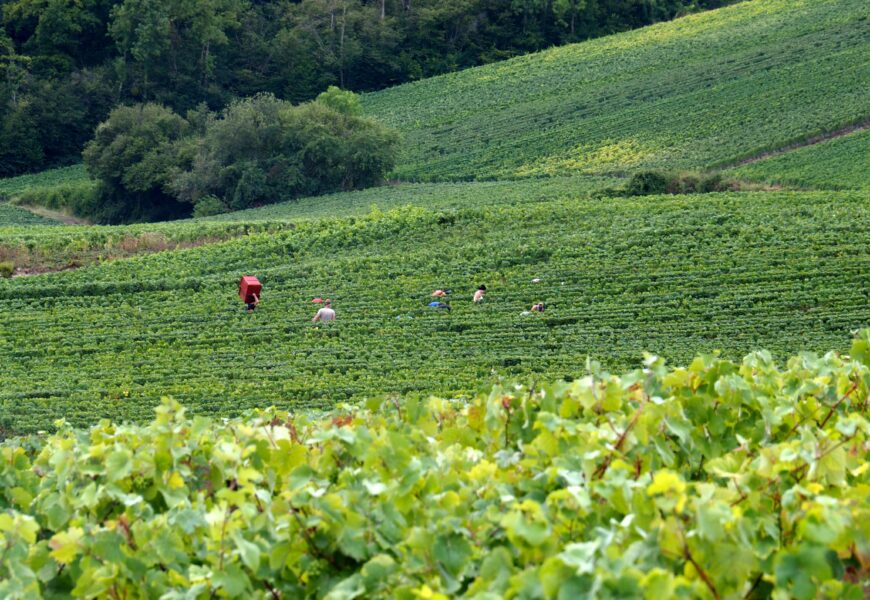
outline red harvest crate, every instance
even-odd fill
[[[255,276],[242,276],[239,286],[239,297],[246,303],[250,303],[254,302],[254,293],[259,297],[262,289],[262,285]]]

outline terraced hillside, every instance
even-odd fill
[[[720,348],[731,358],[763,346],[780,356],[797,350],[845,347],[850,331],[870,322],[870,232],[853,224],[870,220],[870,208],[863,193],[820,193],[729,194],[631,199],[564,198],[507,206],[483,203],[445,211],[410,206],[354,218],[301,220],[288,229],[199,248],[119,261],[76,271],[0,282],[0,415],[7,427],[22,430],[48,428],[58,416],[83,425],[103,416],[147,418],[161,396],[172,395],[198,411],[232,414],[252,405],[320,406],[381,393],[423,394],[472,392],[501,376],[556,378],[581,374],[588,354],[610,368],[635,367],[647,349],[680,363],[697,352]],[[244,313],[235,291],[238,277],[255,273],[265,285],[262,306],[253,314]],[[332,297],[340,319],[330,327],[312,326],[315,296]],[[431,290],[451,287],[454,296],[452,312],[427,308]],[[482,282],[490,289],[483,305],[471,305],[471,292]],[[522,314],[538,300],[548,304],[544,314]]]
[[[368,110],[397,127],[405,134],[405,150],[396,174],[402,178],[433,180],[586,173],[616,173],[651,167],[701,169],[735,161],[870,117],[870,58],[870,23],[863,0],[757,0],[659,25],[393,88],[365,97]]]

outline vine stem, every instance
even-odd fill
[[[683,545],[684,549],[684,556],[692,565],[703,581],[710,590],[715,600],[722,600],[714,584],[706,572],[697,562],[694,558],[685,540]]]
[[[281,593],[275,588],[266,580],[263,581],[264,586],[270,594],[273,599],[278,600],[281,598]]]
[[[744,597],[744,600],[748,600],[761,581],[764,572],[760,572],[753,582],[751,587]]]
[[[223,570],[224,557],[225,551],[224,544],[225,546],[225,539],[226,527],[229,519],[230,513],[229,505],[225,512],[225,516],[222,524],[221,531],[220,545],[219,568],[221,570]]]
[[[297,509],[291,503],[290,509],[300,529],[300,531],[309,549],[314,556],[319,559],[324,560],[334,567],[337,566],[333,557],[323,552],[318,546],[308,531],[307,527],[300,516],[301,509]]]
[[[614,451],[620,451],[622,446],[626,439],[628,434],[636,423],[643,409],[644,405],[641,405],[635,413],[631,420],[617,440],[616,444],[614,446]],[[609,466],[612,460],[612,453],[604,461],[596,470],[592,477],[596,479],[603,477]]]
[[[854,434],[828,448],[820,454],[815,457],[815,462],[818,462],[836,450],[852,441],[856,434]],[[796,482],[800,482],[806,474],[805,470],[810,466],[810,463],[805,463],[789,472],[796,478]]]
[[[824,428],[828,421],[833,415],[835,412],[837,407],[844,401],[856,390],[858,386],[857,380],[849,389],[835,404],[831,406],[829,412],[819,426],[820,428]]]

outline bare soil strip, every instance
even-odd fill
[[[61,211],[54,210],[39,206],[34,206],[22,204],[16,204],[16,206],[39,216],[58,221],[68,225],[88,225],[92,224],[88,220],[73,216]]]

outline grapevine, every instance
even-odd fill
[[[661,358],[649,355],[641,368],[617,377],[593,363],[576,381],[500,386],[466,401],[406,399],[401,411],[388,399],[341,405],[320,417],[268,408],[225,421],[189,415],[178,402],[164,398],[150,424],[134,425],[103,421],[83,431],[60,422],[56,434],[8,440],[0,446],[0,542],[5,550],[0,569],[0,593],[6,598],[37,598],[48,592],[76,597],[175,598],[553,598],[574,597],[799,598],[863,598],[870,575],[870,506],[866,502],[870,432],[867,409],[870,380],[870,329],[854,340],[850,354],[798,355],[779,367],[765,351],[748,354],[740,363],[700,354],[687,367],[669,368]]]

